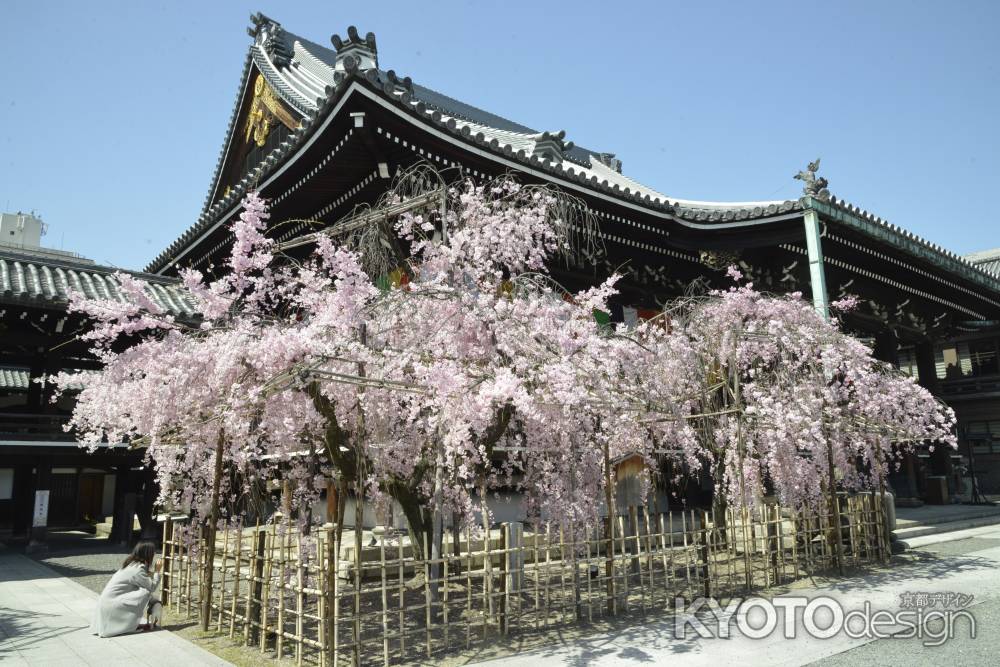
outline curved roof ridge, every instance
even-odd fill
[[[654,197],[672,204],[687,208],[725,211],[738,209],[784,205],[789,200],[752,201],[732,202],[691,200],[679,198],[662,193],[624,174],[613,169],[597,159],[593,159],[596,154],[592,154],[590,170],[600,177],[646,193]]]
[[[964,258],[973,263],[977,263],[1000,259],[1000,247],[991,249],[978,251],[965,254]]]
[[[255,43],[251,48],[254,62],[270,83],[275,91],[283,100],[301,113],[307,113],[316,109],[316,100],[304,94],[293,85],[283,73],[281,68],[274,64],[266,52]]]

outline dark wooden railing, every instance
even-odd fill
[[[73,434],[65,431],[63,427],[69,421],[69,415],[49,414],[0,412],[0,439],[7,440],[14,440],[37,441],[47,440],[72,442],[74,438]]]
[[[942,396],[952,396],[970,394],[981,394],[996,393],[1000,392],[1000,375],[988,375],[988,376],[943,380],[939,382],[939,391]]]

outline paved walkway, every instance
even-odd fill
[[[924,505],[916,508],[902,507],[896,507],[897,528],[905,528],[917,524],[932,524],[947,523],[987,517],[996,517],[1000,520],[1000,505],[974,505],[952,504],[950,505]]]
[[[970,541],[960,554],[928,558],[863,576],[845,578],[823,588],[797,590],[794,595],[827,596],[839,601],[846,610],[862,610],[867,601],[873,610],[898,610],[903,593],[953,592],[974,595],[970,613],[979,618],[976,639],[967,639],[967,625],[958,625],[955,638],[941,648],[924,648],[921,640],[852,638],[842,633],[828,639],[811,638],[803,629],[801,611],[796,614],[795,627],[796,639],[783,638],[784,618],[769,636],[755,640],[740,634],[734,624],[730,638],[701,638],[689,631],[683,638],[674,636],[673,619],[655,620],[614,631],[556,641],[546,648],[477,664],[483,667],[534,667],[541,664],[559,667],[637,667],[641,664],[654,665],[769,667],[781,666],[800,667],[878,643],[881,650],[877,661],[840,664],[886,665],[940,664],[945,665],[996,665],[1000,630],[988,622],[1000,596],[1000,526],[989,526],[961,532],[956,538]],[[886,628],[881,630],[902,631],[902,626]],[[906,659],[897,654],[907,648]],[[991,656],[983,660],[984,651]]]
[[[226,661],[165,630],[103,639],[91,634],[88,629],[98,597],[95,593],[22,555],[5,551],[0,546],[0,661],[4,666],[37,665],[52,667],[84,665],[162,666],[229,665]]]

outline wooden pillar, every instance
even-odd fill
[[[135,478],[130,463],[122,462],[116,469],[115,500],[115,508],[113,516],[111,533],[108,539],[115,544],[131,544],[136,505]]]
[[[29,382],[27,400],[28,412],[36,414],[43,412],[45,407],[43,402],[44,388],[42,384],[35,381],[46,374],[45,352],[45,348],[39,347],[36,351],[32,358],[29,369]]]
[[[918,383],[932,393],[937,394],[938,390],[938,380],[936,371],[935,350],[934,340],[925,340],[915,345],[915,353],[919,377]]]
[[[887,329],[876,333],[873,354],[876,359],[890,364],[897,367],[899,363],[898,356],[898,340],[895,332],[891,329]]]
[[[933,340],[926,340],[917,345],[915,350],[919,376],[919,384],[936,396],[939,391],[939,382],[936,370],[935,345]],[[951,455],[954,450],[947,446],[938,444],[930,454],[929,464],[930,474],[945,477],[948,483],[948,490],[949,494],[954,492]]]
[[[807,251],[810,273],[810,283],[814,308],[826,319],[829,319],[829,301],[827,291],[818,212],[808,209],[804,213],[804,221]]]
[[[13,505],[13,515],[12,527],[14,537],[30,538],[34,501],[35,476],[34,467],[30,464],[21,464],[16,467],[14,472]]]
[[[148,463],[141,472],[142,480],[142,490],[136,507],[140,525],[142,540],[157,541],[160,535],[158,531],[153,512],[156,499],[158,495],[158,488],[153,463]]]

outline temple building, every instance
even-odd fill
[[[1000,251],[961,257],[833,194],[816,161],[794,175],[804,186],[798,199],[739,202],[692,201],[658,191],[630,178],[611,147],[585,148],[559,129],[536,130],[436,91],[380,63],[375,36],[350,28],[324,46],[289,32],[278,22],[259,14],[252,17],[249,45],[230,120],[201,215],[138,276],[149,282],[152,296],[180,314],[191,314],[175,286],[178,270],[188,266],[209,274],[223,262],[233,240],[229,228],[247,191],[256,190],[270,201],[275,240],[285,243],[350,216],[357,206],[378,201],[398,173],[423,161],[450,178],[482,179],[512,172],[525,182],[550,184],[576,197],[598,220],[604,249],[582,266],[557,268],[556,278],[573,288],[602,281],[613,269],[625,274],[610,319],[626,322],[649,313],[699,279],[714,287],[727,287],[726,268],[734,264],[760,290],[774,292],[800,291],[826,316],[831,301],[851,296],[861,305],[843,317],[846,328],[871,343],[876,357],[898,366],[955,408],[960,420],[960,451],[911,455],[891,481],[897,496],[912,501],[946,502],[970,493],[967,471],[974,470],[984,492],[1000,492],[1000,375],[996,365],[1000,334]],[[29,237],[27,245],[0,245],[0,408],[4,421],[0,438],[0,530],[27,531],[34,490],[49,489],[62,524],[122,506],[127,492],[135,503],[149,502],[137,467],[142,455],[109,442],[95,457],[79,450],[62,428],[69,406],[49,403],[37,378],[56,369],[94,369],[81,344],[70,339],[83,322],[65,310],[67,286],[116,298],[108,270],[80,257],[43,249]]]
[[[62,371],[86,373],[101,367],[87,351],[87,345],[74,337],[87,326],[81,314],[67,312],[67,296],[72,290],[92,298],[123,300],[111,277],[116,271],[73,253],[41,246],[45,225],[36,215],[20,213],[0,214],[0,537],[28,540],[33,548],[44,545],[48,529],[92,529],[99,523],[112,523],[110,530],[114,540],[128,541],[134,517],[151,530],[152,505],[157,493],[150,472],[143,465],[143,451],[130,448],[124,443],[102,443],[93,454],[80,447],[73,434],[64,429],[72,410],[72,398],[64,396],[54,403],[52,385],[44,377]],[[134,274],[148,282],[149,297],[179,316],[192,314],[173,281],[152,275]]]
[[[562,270],[559,279],[576,284],[602,280],[613,267],[623,267],[626,275],[612,320],[629,320],[680,293],[695,278],[723,287],[726,266],[734,264],[761,290],[776,292],[802,291],[824,315],[831,301],[853,295],[861,306],[844,318],[848,330],[872,343],[876,357],[901,367],[954,406],[963,422],[960,453],[914,456],[892,480],[899,496],[945,501],[961,492],[961,472],[969,467],[968,443],[978,458],[983,490],[1000,491],[1000,470],[991,456],[1000,443],[996,383],[984,379],[996,373],[996,346],[1000,321],[1000,267],[996,254],[961,257],[833,194],[816,161],[794,176],[804,184],[801,198],[790,200],[737,202],[692,201],[665,194],[629,178],[609,146],[592,149],[574,143],[562,130],[542,131],[507,119],[427,87],[380,63],[375,36],[349,28],[346,36],[333,35],[328,48],[291,32],[275,20],[257,13],[249,30],[251,39],[229,124],[203,209],[196,222],[147,266],[146,271],[167,278],[186,265],[204,271],[219,262],[232,240],[227,225],[239,211],[241,197],[254,188],[271,201],[273,221],[304,220],[320,226],[334,224],[360,204],[375,202],[398,172],[422,160],[452,175],[478,179],[514,171],[524,181],[552,184],[575,196],[598,217],[606,253],[594,257],[588,270]],[[281,242],[308,230],[305,222],[275,232]]]

